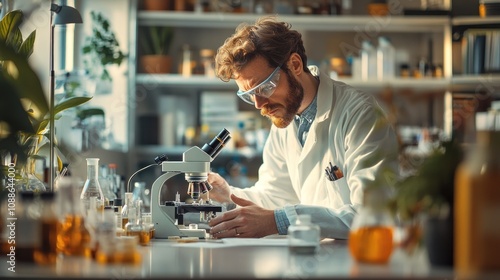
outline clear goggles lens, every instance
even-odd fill
[[[237,94],[244,102],[254,105],[255,101],[255,95],[266,98],[269,98],[274,92],[278,84],[279,79],[280,75],[280,67],[277,67],[271,74],[268,78],[253,88],[247,91],[238,91]]]

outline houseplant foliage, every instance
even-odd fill
[[[463,157],[463,151],[457,142],[453,139],[442,143],[421,164],[414,175],[405,178],[396,183],[396,194],[393,206],[399,217],[408,227],[408,236],[402,245],[410,253],[420,245],[426,245],[431,263],[442,265],[452,265],[453,260],[453,219],[455,172]]]
[[[140,44],[141,55],[140,60],[140,71],[146,73],[169,73],[171,66],[171,58],[169,55],[171,45],[173,40],[174,32],[173,28],[168,26],[143,26],[139,28],[138,36],[138,40]]]
[[[2,157],[8,154],[16,158],[16,164],[21,164],[15,169],[22,170],[28,158],[37,157],[40,147],[48,141],[48,128],[50,116],[48,104],[38,76],[29,64],[28,59],[33,52],[36,31],[31,32],[25,41],[19,28],[24,18],[22,11],[15,10],[6,14],[0,22],[0,84],[1,90],[0,117],[0,153]],[[54,112],[56,119],[58,113],[64,110],[78,106],[88,101],[90,97],[74,97],[66,99],[55,105]]]
[[[463,156],[460,146],[455,141],[451,140],[443,143],[430,154],[422,163],[415,174],[407,177],[397,182],[397,196],[395,202],[396,209],[401,219],[406,220],[412,220],[423,214],[436,217],[446,215],[453,206],[454,184],[454,177],[455,171]]]
[[[0,105],[0,149],[2,153],[9,152],[16,155],[21,162],[25,161],[27,157],[27,147],[23,141],[19,141],[19,137],[20,133],[31,134],[35,133],[42,124],[49,108],[39,78],[28,63],[28,59],[33,51],[33,47],[37,31],[33,31],[24,41],[19,27],[23,19],[23,13],[19,10],[15,10],[6,14],[0,22],[0,62],[1,66],[0,71],[1,97],[2,101]]]
[[[121,51],[119,43],[116,38],[115,34],[111,28],[110,23],[101,13],[92,11],[91,13],[92,23],[92,36],[86,37],[86,42],[82,49],[83,54],[88,57],[84,60],[85,67],[89,70],[90,74],[100,78],[102,80],[112,81],[112,78],[107,69],[107,66],[112,65],[120,65],[127,56],[124,52]],[[96,69],[96,63],[102,66],[100,69]]]

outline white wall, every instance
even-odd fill
[[[128,49],[129,25],[129,0],[88,0],[84,1],[76,1],[76,5],[82,15],[84,23],[81,27],[77,26],[75,37],[75,68],[83,68],[83,58],[81,55],[81,47],[85,42],[85,37],[92,35],[92,26],[91,11],[99,12],[110,21],[111,29],[115,34],[121,50],[128,55],[129,51]],[[90,104],[101,107],[105,110],[106,116],[106,123],[110,127],[118,146],[109,148],[125,151],[128,147],[128,108],[127,104],[128,94],[127,71],[127,60],[125,59],[120,66],[111,66],[108,69],[113,79],[112,92],[105,94],[95,94]]]

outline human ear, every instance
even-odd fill
[[[296,53],[292,53],[289,58],[288,62],[287,63],[288,68],[292,74],[293,73],[295,76],[299,76],[303,71],[303,65],[301,57]]]

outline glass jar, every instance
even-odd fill
[[[40,235],[41,241],[39,245],[35,250],[34,258],[36,263],[41,264],[52,264],[56,263],[57,255],[57,238],[59,225],[59,221],[56,213],[54,208],[55,198],[55,192],[44,192],[40,194],[41,205],[40,208]]]
[[[320,230],[319,226],[311,222],[311,216],[306,214],[302,214],[297,217],[295,224],[289,226],[288,231],[288,238],[289,248],[291,252],[301,254],[312,254],[316,252],[319,248],[320,242]]]
[[[211,49],[201,49],[200,52],[200,64],[202,68],[203,74],[208,77],[215,77],[215,51]]]
[[[79,199],[76,184],[71,177],[62,177],[57,181],[58,187],[57,204],[61,207],[60,211],[61,215],[60,219],[62,220],[57,237],[57,244],[58,252],[68,256],[78,256],[91,257],[91,236],[86,224],[81,200]]]
[[[122,228],[125,229],[125,225],[128,223],[129,219],[129,211],[131,206],[132,208],[133,197],[134,199],[134,193],[130,192],[126,192],[125,195],[125,203],[122,208],[121,212],[122,220]]]
[[[454,263],[458,272],[466,274],[500,270],[500,264],[498,260],[497,251],[500,246],[500,225],[497,220],[500,213],[500,189],[499,185],[500,179],[500,129],[495,130],[485,130],[477,131],[476,144],[462,163],[458,167],[455,174],[455,216],[455,227]],[[497,124],[500,119],[500,113],[496,113],[496,117]]]
[[[16,220],[15,252],[16,261],[25,262],[34,262],[34,256],[35,250],[40,244],[40,228],[39,226],[40,210],[39,204],[35,198],[35,194],[30,191],[19,192],[20,198],[20,202],[17,206],[16,212],[19,216]]]
[[[388,262],[393,250],[393,238],[394,220],[388,209],[383,202],[387,201],[382,198],[382,194],[377,190],[364,191],[364,201],[363,205],[354,218],[349,235],[348,246],[351,254],[354,259],[359,262],[384,264]]]

